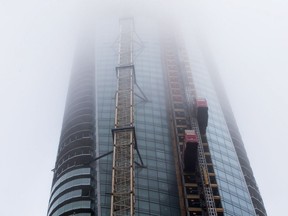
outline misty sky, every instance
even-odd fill
[[[0,190],[1,216],[37,216],[46,215],[54,165],[61,127],[67,89],[74,51],[75,33],[83,20],[100,19],[118,19],[114,16],[120,11],[139,10],[144,9],[154,13],[166,11],[181,22],[186,38],[195,33],[208,48],[216,69],[220,72],[246,147],[247,152],[269,216],[285,215],[288,189],[287,182],[288,147],[286,137],[288,126],[288,98],[286,94],[288,90],[288,60],[288,1],[284,0],[224,0],[156,1],[149,0],[127,1],[57,0],[0,0],[0,96],[1,100],[0,115],[0,127],[1,149],[0,165],[1,171]],[[138,5],[138,9],[133,6]]]

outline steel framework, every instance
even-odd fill
[[[113,156],[112,183],[111,206],[111,216],[134,215],[135,192],[134,191],[134,149],[135,145],[134,118],[134,84],[135,76],[133,62],[133,18],[125,18],[120,20],[120,30],[118,62],[118,66],[116,67],[117,83],[116,99],[115,118],[115,127],[113,131]]]

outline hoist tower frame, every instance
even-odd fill
[[[171,125],[173,137],[173,146],[175,161],[178,186],[180,201],[181,216],[197,215],[218,216],[223,215],[223,209],[220,203],[220,198],[217,185],[216,180],[211,183],[210,178],[215,176],[213,164],[209,162],[211,158],[207,141],[206,134],[201,134],[199,128],[199,123],[197,119],[195,102],[198,98],[194,84],[188,57],[184,48],[179,41],[170,29],[166,30],[162,37],[162,48],[164,64],[168,85],[170,109]],[[193,150],[194,154],[188,157],[197,157],[194,169],[190,170],[184,165],[184,156],[186,147],[185,134],[191,129],[197,138],[197,147]]]

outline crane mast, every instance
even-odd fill
[[[181,216],[223,216],[223,211],[217,183],[206,136],[206,130],[208,119],[208,108],[206,100],[197,98],[197,93],[194,85],[190,67],[185,51],[181,47],[173,34],[167,32],[163,34],[162,43],[163,61],[168,84],[171,124],[173,139],[173,144],[181,212]],[[117,88],[115,96],[115,116],[114,129],[112,129],[113,143],[112,180],[111,205],[111,216],[135,216],[135,197],[134,150],[136,150],[141,161],[140,166],[144,167],[137,145],[134,123],[134,85],[139,89],[145,101],[148,101],[136,82],[133,58],[134,24],[132,18],[122,18],[120,21],[120,33],[118,47],[118,64],[116,68],[117,84]]]
[[[115,119],[113,133],[113,155],[112,182],[111,205],[111,216],[134,215],[135,194],[134,187],[134,153],[135,141],[134,118],[134,82],[135,78],[133,62],[133,18],[124,18],[120,20],[120,34],[118,48],[118,66],[116,67],[117,85],[116,96]]]

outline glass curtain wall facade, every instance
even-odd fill
[[[209,101],[209,121],[207,134],[215,171],[220,190],[222,203],[224,205],[225,215],[255,215],[263,216],[267,215],[262,198],[261,196],[249,162],[241,136],[230,105],[219,75],[206,54],[202,55],[201,51],[197,49],[197,45],[193,44],[194,51],[191,52],[191,64],[193,76],[197,91]]]
[[[207,129],[207,137],[211,154],[211,156],[216,176],[222,203],[224,209],[225,215],[240,215],[256,215],[243,173],[239,161],[223,112],[207,68],[204,63],[200,52],[191,58],[191,65],[194,83],[197,90],[198,94],[207,99],[209,107],[209,121]]]
[[[214,68],[213,72],[211,63],[207,64],[209,69],[212,80],[216,90],[217,96],[219,99],[220,105],[223,111],[225,120],[226,120],[227,126],[239,160],[245,180],[246,181],[251,198],[257,215],[262,216],[267,215],[263,201],[251,168],[247,154],[235,119],[230,105],[218,73]]]
[[[85,37],[79,44],[76,54],[69,87],[59,146],[55,166],[48,211],[48,216],[69,215],[79,215],[83,216],[94,215],[95,207],[95,172],[90,163],[95,156],[95,96],[94,49],[93,42]]]
[[[114,126],[115,109],[116,75],[115,67],[117,66],[117,35],[119,35],[118,22],[114,20],[105,33],[95,36],[95,46],[90,44],[88,48],[82,49],[83,53],[76,56],[70,84],[56,164],[49,204],[48,215],[92,215],[110,215],[111,196],[112,154],[108,155],[92,163],[94,159],[113,150],[113,142],[111,130]],[[135,166],[135,215],[158,215],[173,216],[180,215],[180,210],[175,161],[172,144],[171,120],[169,116],[167,88],[168,84],[163,66],[160,33],[157,25],[151,21],[135,19],[135,29],[141,41],[141,45],[135,56],[134,63],[137,83],[148,99],[147,103],[135,96],[135,125],[138,148],[146,168]],[[239,162],[238,154],[225,113],[226,111],[218,97],[216,90],[201,55],[195,54],[190,57],[190,64],[195,87],[198,95],[207,99],[209,107],[209,119],[207,131],[207,136],[212,159],[224,211],[224,215],[237,216],[247,215],[256,216],[254,203],[249,192],[241,162]],[[136,163],[141,161],[135,152]]]

